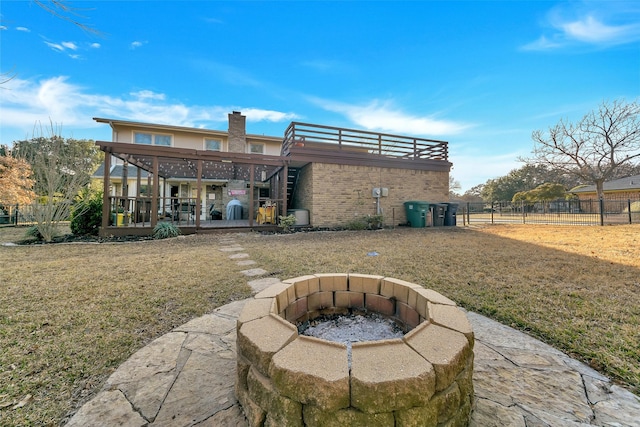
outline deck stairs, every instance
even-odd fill
[[[287,209],[291,209],[293,206],[293,197],[295,193],[299,178],[300,168],[290,167],[288,168],[287,185]]]

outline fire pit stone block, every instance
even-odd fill
[[[332,412],[324,411],[315,406],[305,405],[303,408],[303,418],[306,427],[343,427],[347,426],[352,427],[395,427],[394,414],[388,412],[371,414],[362,412],[352,408],[342,409]]]
[[[351,383],[351,405],[367,413],[388,412],[416,407],[427,406],[435,391],[435,372],[433,366],[416,352],[411,350],[401,339],[353,343],[352,352]]]
[[[241,313],[238,318],[237,323],[237,328],[240,328],[244,323],[261,318],[267,316],[273,311],[274,298],[256,299],[255,298],[248,301],[243,308]]]
[[[350,291],[357,292],[373,294],[379,294],[381,282],[384,277],[382,276],[359,274],[349,274],[349,279],[348,286]]]
[[[290,323],[271,314],[270,315],[245,323],[241,326],[238,332],[238,350],[246,359],[262,373],[267,375],[272,356],[278,351],[292,341],[298,336],[296,327]]]
[[[424,323],[405,335],[405,342],[419,354],[427,360],[434,366],[437,378],[436,385],[436,390],[440,391],[451,385],[454,381],[456,377],[466,367],[466,362],[469,358],[473,358],[473,352],[468,340],[462,333],[428,323]]]
[[[322,340],[301,335],[297,340],[293,342],[273,357],[269,373],[275,387],[282,395],[296,399],[301,403],[314,405],[328,411],[350,407],[350,399],[349,372],[346,345]]]
[[[359,274],[316,274],[284,280],[262,291],[246,304],[237,321],[237,366],[236,395],[244,410],[250,427],[283,426],[416,426],[427,427],[440,425],[463,426],[468,425],[473,399],[473,331],[464,313],[453,301],[434,291],[412,283],[382,276]],[[343,314],[350,313],[375,312],[394,319],[405,332],[404,338],[358,343],[353,343],[350,369],[346,345],[299,335],[296,325],[325,314]]]
[[[317,274],[320,281],[320,291],[326,291],[330,292],[339,291],[346,291],[348,288],[348,274]]]

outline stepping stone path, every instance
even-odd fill
[[[236,362],[236,321],[247,299],[230,303],[173,330],[138,351],[115,371],[98,394],[78,410],[65,426],[72,427],[93,425],[152,426],[243,427],[248,426],[234,393]],[[474,372],[475,405],[469,426],[476,427],[628,426],[640,426],[640,398],[611,382],[608,378],[553,348],[527,335],[470,311],[467,315],[475,333]],[[256,264],[232,238],[226,236],[219,241],[220,251],[232,253],[229,258],[237,261],[239,266]],[[255,294],[280,281],[277,277],[257,277],[269,274],[263,268],[239,271],[242,275],[257,278],[247,282]]]

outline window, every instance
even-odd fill
[[[214,151],[222,151],[222,143],[220,140],[214,139],[205,139],[204,146],[205,144],[205,150]]]
[[[152,143],[152,136],[151,134],[141,133],[137,133],[137,131],[134,135],[134,141],[136,144],[140,144],[151,145]]]
[[[172,146],[172,136],[170,135],[153,134],[149,133],[134,132],[134,143],[137,144],[151,145],[168,146]]]
[[[171,146],[171,136],[169,135],[154,135],[155,139],[155,145],[167,146]]]
[[[262,144],[258,144],[250,143],[249,146],[249,152],[253,154],[264,154],[264,145]]]

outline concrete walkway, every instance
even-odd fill
[[[137,352],[112,374],[101,391],[72,417],[66,426],[247,426],[234,394],[236,342],[236,320],[246,300],[228,304],[189,322],[154,341]],[[533,427],[578,426],[640,426],[640,399],[592,369],[539,341],[478,314],[469,312],[468,317],[475,331],[474,385],[476,400],[470,426],[510,426]],[[220,250],[228,253],[241,267],[255,265],[230,236],[220,240]],[[278,278],[250,280],[249,285],[257,292],[277,282]],[[248,279],[269,273],[259,267],[241,271]]]

